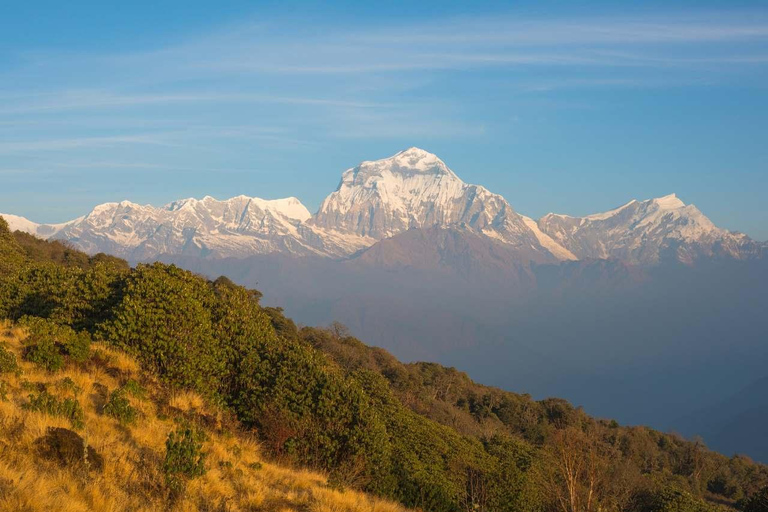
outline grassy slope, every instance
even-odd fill
[[[353,511],[396,512],[403,510],[400,506],[353,491],[339,491],[328,487],[326,475],[281,466],[264,460],[254,436],[240,431],[235,421],[191,392],[169,394],[141,372],[137,363],[125,354],[100,344],[93,344],[93,356],[84,364],[71,364],[61,372],[49,373],[21,359],[25,331],[8,323],[0,323],[0,343],[16,355],[21,371],[19,375],[8,373],[0,375],[0,381],[5,382],[6,399],[0,402],[0,511],[55,510],[64,512],[94,510],[104,511],[201,510],[243,511],[247,510],[341,512]],[[60,398],[77,398],[85,411],[85,428],[77,431],[104,459],[103,472],[89,472],[44,459],[35,444],[51,426],[72,429],[69,420],[23,409],[32,385],[42,384],[49,393]],[[207,437],[202,450],[207,453],[205,474],[188,482],[185,494],[175,501],[171,500],[166,489],[162,467],[167,436],[184,420],[202,426]],[[135,424],[126,427],[102,412],[106,390],[113,391],[130,379],[138,380],[147,391],[146,399],[128,398],[140,414]],[[61,385],[67,377],[76,385]]]

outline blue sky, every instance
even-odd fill
[[[518,211],[536,217],[551,211],[579,215],[610,209],[633,198],[642,199],[674,192],[703,211],[719,225],[768,240],[768,5],[756,2],[592,2],[387,2],[375,7],[366,2],[219,2],[215,9],[210,2],[27,2],[5,2],[0,20],[0,211],[22,215],[39,222],[59,222],[87,213],[96,203],[126,199],[158,205],[183,197],[250,195],[269,198],[297,195],[312,211],[337,184],[342,171],[362,160],[385,157],[412,145],[437,153],[463,179],[504,195]]]

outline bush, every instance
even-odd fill
[[[631,510],[638,512],[713,512],[714,508],[687,492],[674,488],[669,487],[656,491],[641,493],[635,497]]]
[[[170,433],[166,442],[166,455],[163,467],[167,485],[173,495],[178,495],[184,491],[184,478],[195,478],[206,473],[205,462],[206,454],[202,452],[202,444],[204,440],[204,434],[192,428],[186,428]]]
[[[103,412],[107,415],[117,419],[121,424],[126,425],[133,424],[136,420],[138,414],[135,408],[133,408],[127,398],[126,399],[124,389],[119,389],[112,392],[108,401],[104,408]]]
[[[51,372],[55,372],[62,368],[64,362],[64,358],[59,352],[54,343],[51,339],[47,338],[39,341],[35,344],[27,347],[24,356],[25,359]]]
[[[126,280],[121,301],[113,308],[113,318],[99,326],[104,339],[138,357],[145,367],[157,375],[162,382],[175,388],[191,388],[208,395],[216,391],[223,370],[212,328],[210,308],[214,300],[213,292],[207,282],[198,276],[173,266],[168,266],[157,263],[152,265],[139,265]]]
[[[51,320],[34,317],[24,317],[21,322],[29,329],[30,334],[26,341],[28,345],[25,355],[26,359],[50,371],[56,371],[64,365],[64,355],[77,362],[84,362],[90,356],[90,335],[85,332],[77,332],[68,326],[58,324]]]
[[[123,390],[135,398],[142,400],[146,399],[147,393],[146,389],[140,385],[136,380],[130,379],[122,386],[122,390]]]
[[[84,412],[80,404],[76,399],[68,398],[62,401],[51,395],[46,391],[41,391],[38,395],[30,394],[28,403],[23,405],[23,408],[28,410],[46,413],[52,416],[63,417],[69,419],[73,428],[78,429],[84,428]]]
[[[768,512],[768,487],[764,487],[759,491],[750,496],[745,502],[743,506],[743,512]]]
[[[15,373],[19,372],[18,362],[15,354],[4,347],[0,345],[0,374],[5,373]]]

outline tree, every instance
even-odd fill
[[[599,454],[600,447],[594,426],[586,429],[572,426],[554,431],[548,449],[548,458],[549,466],[545,476],[545,484],[551,496],[554,496],[560,510],[564,512],[591,512],[598,509],[606,473],[606,464]]]
[[[744,512],[768,512],[768,485],[749,497],[744,504],[743,509]]]
[[[120,300],[114,308],[112,318],[100,325],[100,332],[105,339],[137,356],[147,368],[159,376],[162,381],[173,387],[190,388],[209,393],[218,390],[224,364],[219,352],[220,347],[213,335],[211,312],[214,296],[209,284],[200,277],[176,267],[157,263],[150,265],[140,265],[127,277]]]

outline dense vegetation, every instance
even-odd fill
[[[330,472],[332,486],[357,488],[397,500],[406,505],[433,511],[515,510],[579,512],[622,510],[642,512],[715,510],[719,507],[754,507],[768,482],[768,469],[741,456],[727,457],[708,451],[700,441],[690,441],[642,427],[627,427],[590,417],[561,399],[535,401],[528,397],[478,385],[458,371],[431,363],[403,364],[383,350],[365,346],[337,325],[328,329],[298,328],[279,309],[261,307],[259,293],[235,285],[225,277],[212,281],[170,265],[154,264],[129,268],[123,261],[102,255],[90,257],[55,242],[50,244],[19,233],[12,234],[0,219],[0,316],[19,322],[30,330],[24,358],[51,372],[87,359],[90,340],[103,341],[132,355],[168,389],[193,390],[233,412],[244,426],[256,430],[274,458]],[[123,393],[114,397],[113,414],[130,421]]]
[[[236,512],[405,512],[398,504],[351,490],[342,491],[329,484],[329,475],[272,463],[251,430],[244,429],[229,411],[206,400],[193,391],[169,389],[125,352],[100,342],[89,344],[89,357],[82,361],[71,359],[54,372],[23,356],[32,342],[30,329],[4,320],[0,322],[0,512],[190,512],[195,511]]]

